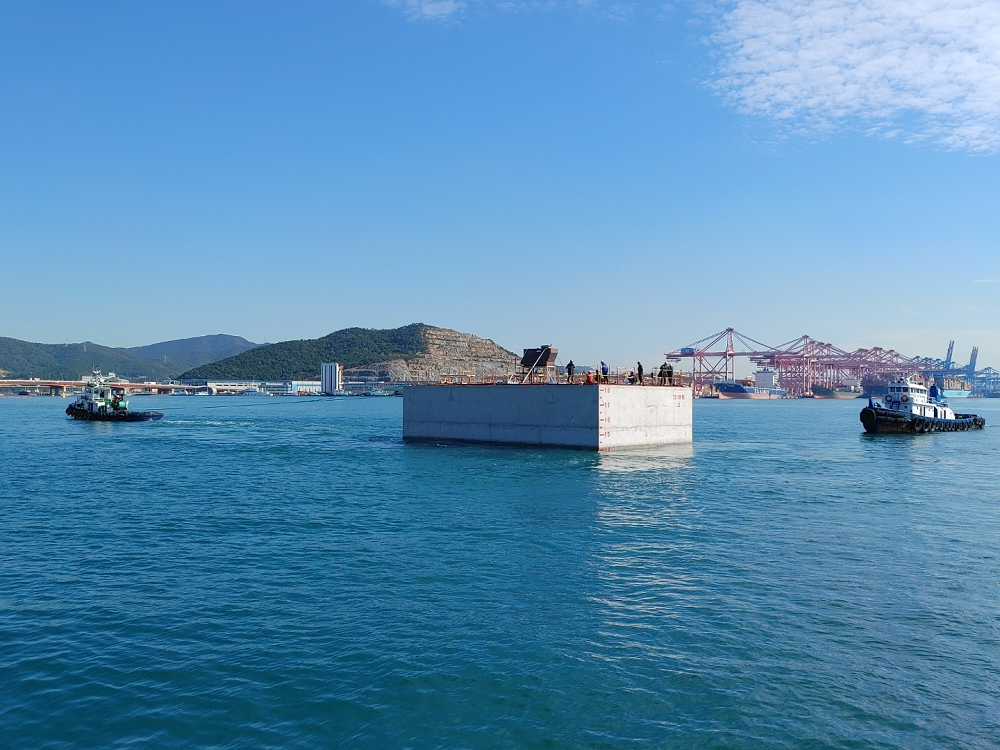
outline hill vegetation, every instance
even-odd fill
[[[222,335],[189,338],[134,348],[112,348],[90,342],[65,344],[40,344],[0,336],[0,378],[43,378],[75,380],[97,368],[131,379],[142,378],[161,380],[173,378],[183,371],[210,361],[245,351],[258,345],[239,337]]]
[[[429,327],[420,322],[395,329],[376,329],[350,328],[337,331],[318,339],[296,340],[261,346],[234,356],[194,368],[180,375],[180,379],[245,380],[310,380],[319,378],[320,362],[337,362],[349,368],[376,362],[399,359],[409,360],[427,351],[426,332]]]
[[[184,339],[175,340],[127,349],[133,354],[143,359],[166,361],[173,376],[195,367],[239,354],[259,346],[241,337],[223,334],[216,334]]]

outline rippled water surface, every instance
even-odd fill
[[[159,423],[106,425],[66,421],[62,398],[0,398],[0,745],[11,748],[140,746],[301,747],[996,747],[1000,724],[1000,401],[968,400],[962,406],[988,417],[984,432],[869,437],[862,434],[858,401],[697,402],[694,446],[604,455],[573,451],[402,443],[400,399],[135,398],[133,404],[167,413]]]

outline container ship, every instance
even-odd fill
[[[854,399],[863,396],[860,388],[841,385],[832,387],[828,387],[815,384],[811,386],[813,397],[823,399]]]
[[[737,381],[733,380],[715,381],[714,386],[718,393],[720,399],[753,399],[757,400],[782,398],[788,394],[786,390],[779,387],[776,381],[775,374],[772,370],[765,369],[755,373],[753,381]]]

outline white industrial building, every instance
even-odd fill
[[[261,383],[261,390],[273,395],[306,395],[319,394],[321,391],[321,381],[282,381],[280,382],[267,382]]]
[[[321,363],[321,393],[328,395],[333,395],[343,392],[343,366],[337,363]]]

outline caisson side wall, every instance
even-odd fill
[[[692,442],[692,401],[690,387],[588,385],[501,385],[411,386],[404,389],[403,438],[409,440],[432,440],[562,446],[595,450]]]

